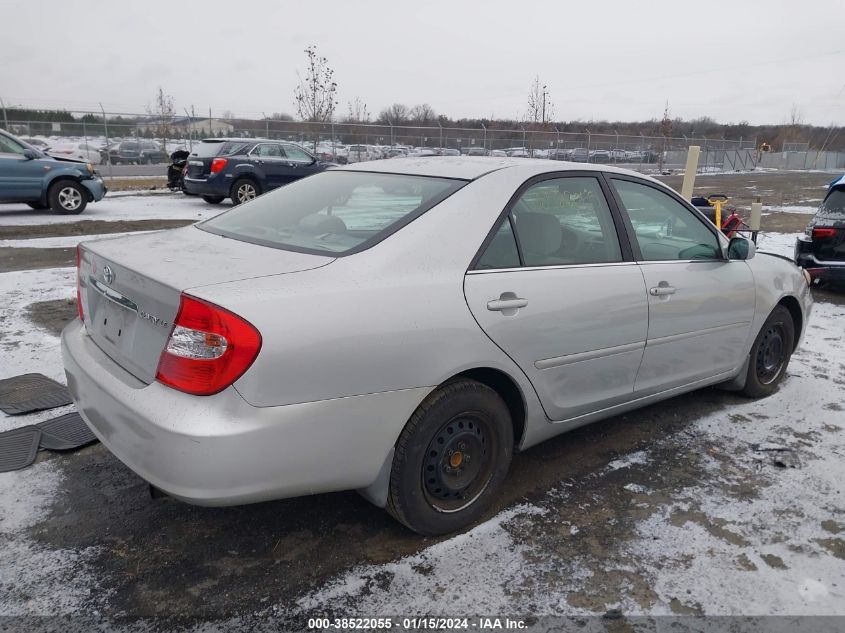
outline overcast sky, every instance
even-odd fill
[[[535,74],[547,85],[559,120],[635,120],[659,118],[668,99],[671,115],[687,119],[707,115],[722,122],[783,123],[795,102],[807,123],[826,125],[845,120],[845,53],[844,0],[709,0],[705,2],[608,0],[589,2],[515,0],[402,2],[358,0],[276,1],[88,0],[84,2],[0,0],[0,96],[8,105],[89,109],[101,102],[108,111],[142,112],[160,86],[175,98],[177,108],[261,117],[263,112],[294,112],[293,90],[305,62],[304,47],[313,43],[329,60],[339,86],[338,116],[346,115],[348,101],[360,95],[374,115],[392,102],[429,103],[437,112],[451,116],[512,118],[525,112],[528,90]]]

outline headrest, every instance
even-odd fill
[[[332,233],[345,233],[347,228],[343,220],[338,216],[318,214],[311,214],[306,216],[299,221],[299,227],[302,231],[313,234]]]
[[[558,251],[561,245],[562,233],[559,220],[553,214],[530,212],[519,212],[514,215],[521,245],[528,252],[538,255],[549,255]]]

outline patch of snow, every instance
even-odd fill
[[[646,464],[650,461],[646,451],[638,451],[617,459],[616,459],[608,463],[606,470],[607,472],[629,467],[636,464]]]
[[[796,205],[784,205],[780,206],[768,206],[764,207],[767,212],[774,213],[792,213],[814,215],[818,210],[818,206]]]
[[[801,233],[794,233],[790,234],[766,232],[758,232],[757,251],[761,253],[767,252],[784,256],[792,259],[794,255],[795,241]]]
[[[36,526],[49,514],[50,506],[60,487],[62,476],[51,462],[40,462],[25,470],[0,474],[0,580],[0,616],[46,615],[55,616],[78,613],[83,603],[98,588],[87,568],[87,561],[98,552],[95,547],[80,550],[50,549],[35,542],[25,531]]]
[[[115,238],[148,233],[153,231],[134,231],[132,232],[125,232],[104,234],[86,235],[79,235],[26,239],[0,240],[0,248],[71,248],[76,247],[79,243],[103,239]]]
[[[508,524],[527,516],[543,514],[544,510],[533,505],[523,504],[504,511],[467,532],[442,541],[418,553],[391,563],[358,567],[318,590],[301,598],[296,605],[303,610],[345,609],[353,601],[355,612],[375,614],[406,613],[412,608],[415,613],[496,613],[508,602],[511,590],[525,580],[529,570],[524,561],[525,546],[515,543],[507,529]]]
[[[83,213],[78,215],[56,215],[43,211],[35,211],[25,205],[17,204],[0,204],[0,225],[38,225],[97,220],[111,221],[153,219],[174,219],[198,221],[212,217],[230,208],[229,204],[210,205],[198,197],[179,194],[145,195],[106,196],[102,201],[89,204]]]

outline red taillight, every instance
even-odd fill
[[[818,227],[812,228],[812,239],[828,239],[834,237],[836,233],[836,228]]]
[[[84,311],[82,301],[81,278],[81,260],[82,262],[80,246],[77,244],[76,255],[77,283],[76,291],[78,312],[79,319],[84,322]]]
[[[214,304],[183,294],[172,332],[159,361],[156,378],[160,382],[181,391],[196,395],[210,395],[220,392],[239,378],[255,360],[261,347],[261,337],[257,329],[244,319]]]
[[[227,163],[227,159],[223,158],[213,158],[210,169],[211,173],[217,173],[221,171],[225,167]]]

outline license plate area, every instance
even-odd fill
[[[89,278],[89,282],[98,295],[91,317],[92,328],[99,338],[107,342],[119,350],[124,351],[131,347],[133,329],[137,321],[137,307],[134,302],[101,282],[93,278]]]

